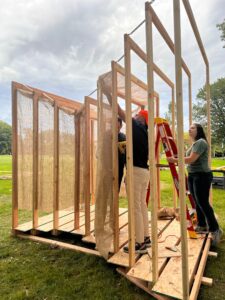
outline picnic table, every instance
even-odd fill
[[[225,167],[221,167],[219,168],[210,170],[214,173],[221,173],[222,175],[223,176],[218,176],[213,174],[213,178],[212,185],[213,187],[218,188],[225,189]]]

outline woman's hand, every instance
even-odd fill
[[[168,156],[167,161],[170,163],[177,163],[177,158],[173,157],[173,156],[169,157]]]

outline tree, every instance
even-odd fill
[[[210,85],[211,93],[211,128],[212,144],[221,146],[225,144],[225,78],[221,78],[214,83]],[[205,127],[207,126],[206,109],[206,90],[204,86],[199,91],[196,97],[197,103],[193,105],[193,119],[201,124]]]
[[[12,129],[10,125],[2,121],[0,121],[0,154],[11,154],[11,143],[12,133]]]
[[[167,119],[168,122],[171,126],[172,124],[172,101],[170,101],[168,105],[168,111],[165,113],[164,118]]]
[[[217,27],[221,32],[221,40],[224,41],[225,41],[225,20],[224,18],[224,22],[220,24],[215,25],[217,26]],[[225,48],[225,45],[222,47]]]

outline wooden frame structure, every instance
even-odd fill
[[[186,218],[183,123],[182,68],[188,77],[189,106],[189,123],[192,123],[192,100],[191,73],[181,55],[180,0],[173,0],[174,32],[174,43],[148,1],[145,5],[146,45],[146,52],[141,49],[129,35],[124,34],[124,54],[125,62],[123,67],[117,62],[111,61],[112,123],[112,164],[113,232],[113,245],[108,262],[122,266],[117,271],[157,299],[196,299],[202,282],[210,282],[203,277],[204,269],[208,255],[216,255],[209,252],[211,236],[207,236],[203,239],[193,240],[187,239]],[[98,86],[98,101],[90,97],[85,97],[84,104],[14,82],[12,84],[13,150],[13,194],[12,217],[12,232],[21,237],[52,244],[52,241],[38,236],[40,232],[51,232],[54,236],[64,232],[81,235],[84,242],[95,243],[94,229],[95,209],[95,145],[95,135],[101,135],[100,128],[102,107],[109,105],[104,103],[100,80]],[[175,135],[175,119],[179,125],[177,130],[179,173],[179,187],[180,223],[175,220],[157,221],[157,211],[160,206],[160,186],[159,171],[156,167],[155,154],[155,137],[154,118],[159,115],[159,103],[160,95],[154,90],[154,74],[158,75],[171,89],[172,111],[172,130]],[[142,107],[147,107],[149,111],[148,121],[150,189],[151,193],[151,230],[152,248],[148,256],[136,256],[135,251],[133,161],[132,136],[132,104]],[[32,219],[23,224],[19,224],[18,187],[18,138],[18,102],[18,92],[23,94],[32,102],[32,195],[30,200],[32,205]],[[53,193],[52,214],[39,218],[39,162],[39,104],[39,100],[50,102],[53,108],[53,140],[54,144],[53,163]],[[60,131],[60,110],[73,117],[74,137],[74,176],[73,181],[74,195],[72,207],[62,210],[59,205]],[[117,130],[118,98],[125,99],[127,150],[126,148],[127,166],[127,187],[128,211],[119,207],[118,182],[118,134]],[[153,24],[154,25],[174,55],[176,79],[175,83],[153,62],[154,43],[152,33]],[[210,107],[209,66],[208,61],[194,17],[188,0],[182,0],[206,67],[207,115],[208,123],[208,140],[210,144]],[[147,84],[136,77],[131,73],[131,50],[147,65]],[[165,250],[166,241],[157,242],[160,234],[166,240],[172,231],[175,236],[170,243],[179,250],[176,254]],[[132,83],[147,92],[145,103],[132,94]],[[58,241],[59,246],[97,255],[101,254],[97,251],[76,246],[72,247]],[[180,268],[176,278],[169,283],[174,287],[164,287],[170,273]],[[124,88],[123,92],[118,86],[118,78],[121,74],[124,78]],[[122,247],[129,242],[129,254],[123,254]],[[24,231],[32,235],[23,235]],[[175,118],[175,106],[177,114]],[[95,127],[98,120],[98,128]]]
[[[90,172],[92,168],[90,157],[90,147],[93,141],[90,130],[91,122],[97,121],[97,100],[86,96],[85,104],[57,96],[53,94],[29,87],[19,83],[13,82],[12,85],[13,141],[13,188],[12,223],[12,231],[15,233],[23,229],[30,230],[35,234],[42,229],[43,223],[39,224],[38,208],[39,210],[38,196],[39,192],[38,187],[38,173],[41,173],[38,169],[38,160],[40,155],[38,152],[39,121],[38,110],[39,100],[49,102],[53,107],[53,127],[54,153],[52,153],[54,166],[54,172],[53,176],[54,180],[52,212],[50,219],[49,227],[56,236],[60,230],[59,195],[59,115],[60,109],[66,113],[74,115],[74,128],[76,128],[74,140],[75,142],[75,159],[74,198],[74,208],[72,211],[74,224],[70,224],[74,230],[79,230],[80,226],[80,211],[80,174],[79,170],[80,166],[80,116],[82,112],[85,118],[83,122],[84,132],[83,141],[85,141],[84,146],[84,156],[88,159],[84,159],[85,163],[84,169],[85,183],[85,193],[84,197],[85,203],[85,235],[89,234],[90,230],[90,220],[91,216],[90,205],[91,190],[90,181]],[[20,226],[19,221],[18,190],[18,112],[17,95],[18,91],[29,97],[33,110],[32,115],[33,119],[33,123],[32,127],[33,133],[32,147],[33,151],[32,156],[32,199],[28,200],[32,202],[32,220]],[[90,107],[96,107],[96,111]],[[46,218],[44,218],[44,223],[46,223]]]

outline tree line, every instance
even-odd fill
[[[0,154],[2,155],[11,154],[11,149],[12,131],[12,127],[8,124],[0,120]]]

